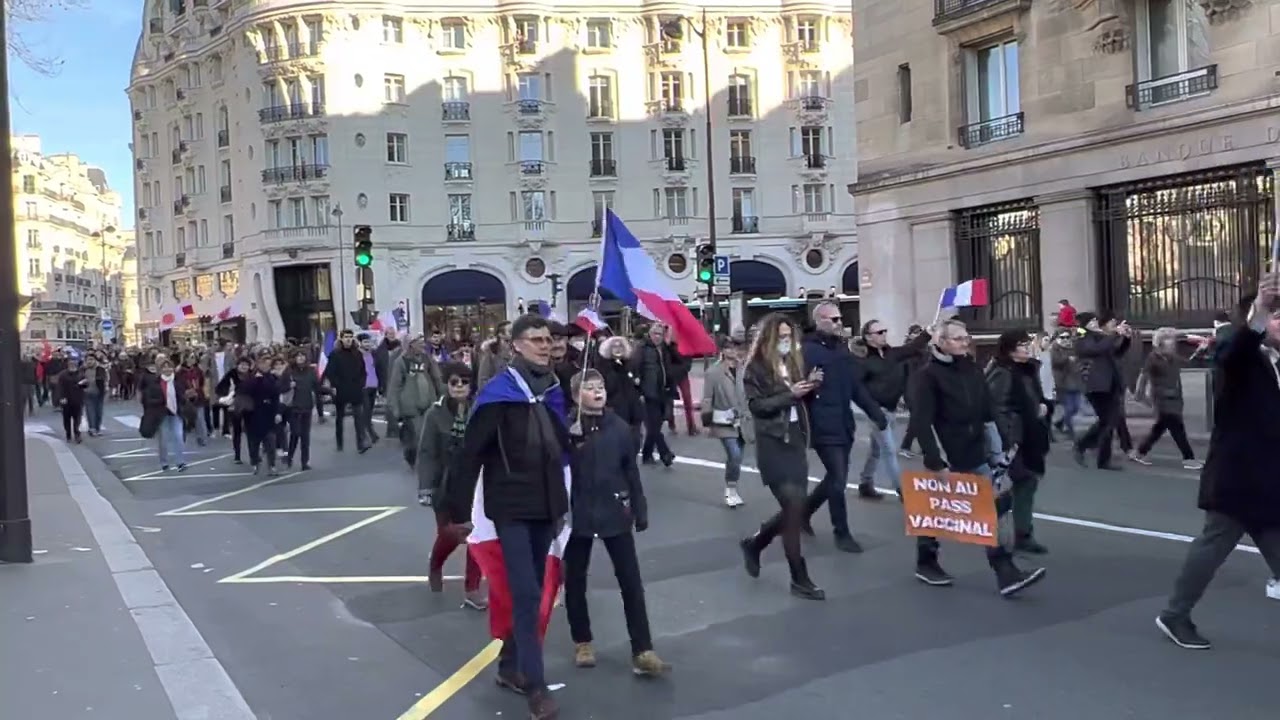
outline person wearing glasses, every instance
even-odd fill
[[[888,417],[863,385],[860,365],[849,350],[838,304],[823,301],[812,310],[815,332],[806,337],[802,347],[804,365],[820,373],[824,380],[803,399],[812,420],[811,443],[825,470],[824,478],[807,500],[804,532],[812,534],[811,519],[825,501],[828,505],[837,549],[858,554],[863,548],[853,537],[849,525],[845,492],[856,423],[851,403],[857,405],[882,433],[888,428]],[[879,498],[880,494],[871,484],[858,488],[862,497]]]
[[[1189,616],[1218,571],[1245,534],[1249,534],[1275,577],[1280,577],[1280,492],[1274,450],[1280,443],[1280,307],[1280,274],[1273,273],[1260,281],[1257,295],[1241,302],[1247,324],[1237,329],[1215,359],[1215,369],[1221,380],[1215,396],[1214,422],[1207,456],[1200,480],[1198,507],[1206,513],[1203,531],[1191,544],[1167,606],[1156,619],[1157,626],[1172,642],[1185,649],[1210,649],[1211,643],[1201,635]]]
[[[906,391],[910,363],[925,351],[931,338],[928,332],[922,330],[908,337],[906,344],[898,346],[890,345],[887,325],[873,318],[862,325],[860,335],[867,352],[861,360],[862,384],[890,419],[896,411]],[[884,432],[872,435],[870,451],[860,474],[859,490],[864,496],[879,495],[874,488],[873,481],[876,469],[883,466],[892,486],[896,487],[900,481],[901,471],[897,453],[898,449],[893,423],[889,422]]]
[[[440,374],[446,378],[447,390],[425,414],[417,426],[416,471],[419,483],[419,502],[423,505],[435,505],[436,537],[431,553],[428,578],[430,590],[434,593],[443,592],[443,567],[448,558],[460,545],[464,545],[465,531],[461,531],[443,503],[433,503],[433,499],[441,498],[443,488],[456,481],[463,461],[462,449],[466,428],[471,415],[471,369],[464,364],[448,362],[440,370]],[[488,604],[480,590],[481,570],[465,545],[465,564],[464,587],[464,605],[476,610],[485,610]],[[415,339],[409,352],[414,352],[413,345],[422,345]],[[423,355],[429,357],[424,347],[419,347]]]
[[[970,355],[971,338],[965,324],[955,319],[944,321],[936,330],[931,362],[921,369],[913,385],[910,422],[922,449],[924,466],[944,481],[949,471],[992,477],[994,468],[1007,464],[994,406],[983,370]],[[1000,545],[987,548],[988,561],[995,574],[1000,595],[1011,597],[1044,578],[1045,569],[1023,571],[1015,565],[1011,551]],[[915,578],[930,586],[949,586],[955,581],[939,564],[940,541],[932,537],[918,536]],[[1012,504],[1006,495],[997,504],[1001,524],[1007,521]]]

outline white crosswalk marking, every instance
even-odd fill
[[[111,416],[111,418],[131,429],[139,429],[141,422],[141,416],[130,414],[118,414]]]
[[[56,434],[51,426],[45,423],[31,422],[24,422],[24,433]]]

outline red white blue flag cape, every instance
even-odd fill
[[[469,550],[489,584],[489,619],[491,638],[502,639],[510,637],[513,627],[513,605],[501,548],[494,523],[485,515],[483,481],[476,484],[471,516],[472,530],[468,538]],[[498,374],[481,388],[475,401],[475,410],[492,403],[545,403],[555,422],[566,423],[564,391],[556,384],[536,397],[516,369],[508,367],[505,372]],[[545,636],[550,620],[555,599],[563,579],[562,558],[570,533],[567,517],[563,530],[552,542],[546,563],[539,617],[541,635]],[[564,466],[564,481],[567,494],[571,492],[571,476],[566,454]]]

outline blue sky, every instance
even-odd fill
[[[122,225],[132,227],[133,211],[132,156],[127,144],[132,140],[129,102],[125,92],[142,16],[142,3],[138,0],[84,0],[84,7],[53,11],[47,22],[24,26],[19,29],[27,44],[43,57],[58,57],[64,62],[58,75],[50,78],[34,73],[15,58],[10,57],[10,99],[13,131],[17,134],[40,134],[44,153],[70,152],[80,155],[87,163],[104,168],[110,185],[123,196]]]

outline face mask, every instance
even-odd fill
[[[779,340],[776,347],[779,354],[785,355],[790,353],[792,349],[792,341],[789,339],[782,339],[784,340]]]
[[[574,348],[579,351],[583,350],[585,346],[585,341],[582,339],[575,339],[570,341],[570,345]]]

